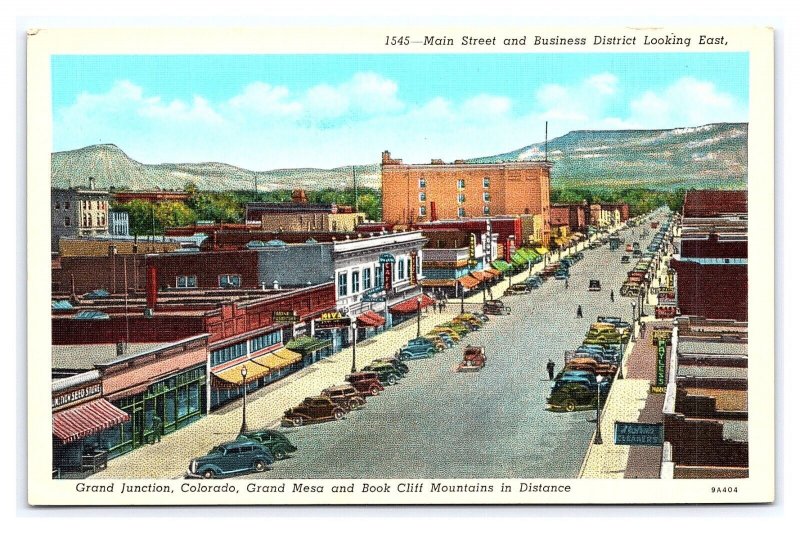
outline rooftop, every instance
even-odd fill
[[[748,210],[747,201],[747,191],[696,190],[698,191],[688,191],[684,199],[683,214],[684,217],[715,217],[726,214],[738,213],[742,213],[746,214]]]

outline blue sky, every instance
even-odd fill
[[[114,143],[133,158],[144,163],[221,161],[254,170],[294,167],[326,167],[376,162],[385,148],[408,162],[424,162],[434,157],[448,160],[501,153],[543,140],[545,119],[552,137],[577,129],[665,128],[695,126],[711,122],[748,121],[748,57],[746,53],[631,54],[313,55],[119,56],[53,56],[52,61],[53,113],[53,151],[68,150],[99,143]]]

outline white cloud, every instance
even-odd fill
[[[289,99],[289,90],[282,86],[274,86],[261,82],[254,82],[245,87],[242,93],[231,98],[222,107],[228,106],[234,110],[246,113],[252,112],[268,116],[275,115],[279,116],[296,115],[302,112],[302,105]]]
[[[593,88],[602,94],[607,95],[613,94],[617,92],[618,78],[610,73],[604,73],[592,76],[585,81],[586,85]]]
[[[679,79],[661,92],[648,91],[630,103],[631,114],[628,120],[646,128],[659,128],[685,126],[697,126],[715,122],[732,122],[748,120],[746,108],[729,94],[719,91],[713,83],[689,77]]]
[[[469,117],[480,117],[493,119],[497,119],[509,112],[511,108],[511,100],[506,97],[495,96],[486,94],[481,94],[465,101],[462,107],[463,112]]]

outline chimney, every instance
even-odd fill
[[[155,266],[149,265],[148,264],[146,272],[146,307],[152,311],[156,310],[157,300],[157,293],[158,289],[157,280],[157,270]]]
[[[90,190],[94,190],[95,188],[95,179],[94,177],[90,177],[88,178],[89,184],[89,188]]]
[[[437,221],[438,219],[436,208],[436,204],[433,200],[431,203],[430,216],[430,221],[433,222]]]

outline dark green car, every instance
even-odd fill
[[[286,458],[292,453],[296,452],[297,449],[282,432],[269,429],[248,432],[241,434],[237,437],[237,441],[255,441],[265,446],[272,454],[275,460],[281,460]]]
[[[400,372],[392,365],[388,363],[374,362],[363,368],[362,371],[374,372],[378,374],[378,378],[382,385],[393,385],[397,384],[402,376]]]

